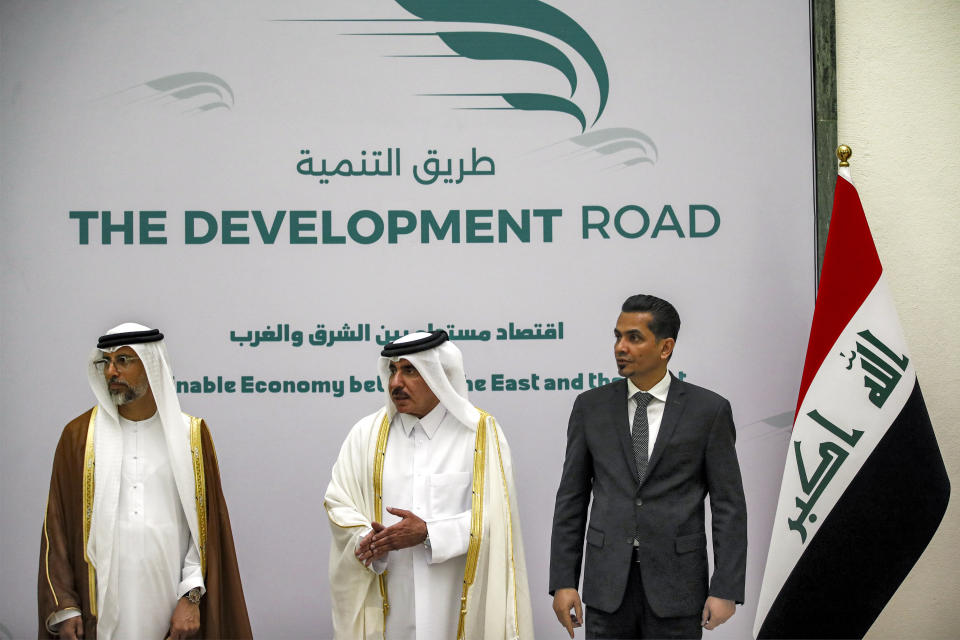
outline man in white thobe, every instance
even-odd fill
[[[411,334],[385,346],[378,364],[387,394],[387,405],[380,411],[359,421],[349,433],[339,455],[325,499],[333,533],[330,572],[335,636],[340,640],[381,637],[391,640],[508,639],[532,637],[530,605],[509,448],[495,420],[469,403],[461,355],[443,331]]]
[[[99,403],[64,428],[55,457],[41,543],[38,606],[41,637],[119,639],[166,638],[177,640],[200,633],[206,638],[245,638],[251,636],[215,454],[205,422],[181,412],[161,332],[128,322],[111,330],[100,339],[88,362],[88,378]]]

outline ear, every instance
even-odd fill
[[[675,339],[669,337],[662,340],[661,347],[661,352],[660,356],[662,360],[666,360],[670,358],[674,349],[675,345]]]

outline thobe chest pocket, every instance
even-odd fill
[[[472,499],[472,472],[451,472],[449,473],[433,474],[429,475],[429,497],[430,517],[435,518],[450,517],[471,509]]]

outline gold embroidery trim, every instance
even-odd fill
[[[206,577],[206,555],[205,551],[207,536],[207,514],[205,477],[202,458],[201,419],[190,415],[190,442],[195,484],[195,499],[198,522],[198,529],[199,539],[198,543],[201,562],[201,571],[204,578]]]
[[[385,413],[378,431],[374,464],[374,511],[378,522],[382,522],[383,518],[382,489],[383,470],[390,423],[387,412]],[[389,612],[389,603],[386,582],[386,570],[378,576],[379,588],[383,603],[384,629],[386,624],[386,618]]]
[[[88,567],[88,583],[91,614],[97,617],[97,603],[96,574],[95,569],[89,558],[87,550],[92,520],[95,483],[95,453],[94,442],[95,424],[99,406],[93,408],[88,426],[85,447],[83,470],[83,546],[84,558]]]
[[[489,415],[480,409],[480,417],[477,428],[474,457],[470,539],[468,548],[458,624],[457,639],[463,640],[465,632],[465,619],[467,611],[467,598],[469,589],[475,579],[482,535],[484,475],[485,468],[486,424]]]
[[[494,421],[494,437],[497,447],[499,465],[505,496],[507,503],[507,512],[508,534],[510,565],[514,591],[514,597],[513,599],[516,630],[519,634],[519,624],[517,596],[518,592],[516,577],[517,576],[514,559],[514,548],[512,526],[512,511],[510,499],[509,488],[503,465],[501,448],[499,442],[499,438],[496,431],[496,426]]]
[[[45,510],[44,522],[43,524],[45,543],[45,564],[47,581],[55,602],[55,606],[59,609],[59,601],[54,588],[50,577],[49,562],[49,538],[47,530],[47,516],[49,508],[49,498]]]
[[[329,520],[335,525],[343,529],[355,528],[359,528],[365,525],[347,525],[337,522],[331,513],[331,508],[328,503],[324,501],[323,505],[327,513]]]

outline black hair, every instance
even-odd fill
[[[651,314],[652,318],[649,324],[649,328],[658,341],[668,337],[676,340],[681,323],[678,312],[671,303],[655,296],[644,294],[638,294],[629,297],[624,302],[621,309],[622,312],[646,312]]]

